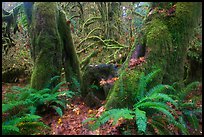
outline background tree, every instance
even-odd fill
[[[122,67],[120,71],[120,75],[119,79],[109,93],[106,104],[106,108],[117,107],[126,107],[131,106],[133,102],[130,102],[131,98],[132,92],[137,92],[137,84],[142,71],[146,74],[154,70],[161,69],[161,73],[157,78],[150,86],[161,83],[167,84],[171,84],[175,83],[177,85],[177,89],[180,89],[182,87],[184,78],[184,61],[186,57],[189,41],[192,37],[193,30],[196,25],[201,14],[201,3],[177,3],[174,5],[170,5],[162,3],[159,11],[156,7],[152,12],[154,13],[147,18],[146,23],[144,27],[142,40],[135,43],[146,47],[146,53],[145,58],[146,62],[142,63],[142,66],[135,63],[135,69],[130,69],[132,62],[134,65],[134,58],[132,58],[130,53],[125,63],[124,67]],[[133,46],[132,50],[134,53],[135,49]],[[119,94],[123,92],[125,94]]]

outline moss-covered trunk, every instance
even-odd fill
[[[60,76],[62,68],[62,62],[64,65],[65,73],[67,82],[70,82],[69,88],[74,91],[76,91],[76,88],[80,89],[79,87],[81,80],[79,63],[73,43],[71,35],[70,28],[69,24],[67,24],[65,14],[58,9],[57,3],[53,2],[36,2],[34,5],[32,15],[31,30],[32,56],[34,61],[34,65],[33,72],[31,78],[31,87],[37,89],[41,89],[45,87],[52,77],[56,76]],[[72,81],[77,81],[79,85],[75,85],[77,84]]]
[[[61,42],[58,30],[58,19],[59,17],[57,9],[57,4],[55,3],[43,2],[35,3],[33,9],[33,13],[31,27],[31,39],[34,64],[33,72],[31,78],[31,87],[36,89],[40,89],[44,88],[47,84],[48,81],[53,77],[57,75],[60,75],[61,68],[62,48]]]
[[[60,12],[60,20],[59,27],[60,35],[62,39],[63,47],[63,58],[64,66],[66,81],[69,82],[69,86],[70,90],[75,91],[80,91],[81,80],[80,65],[77,54],[76,53],[75,47],[73,43],[72,36],[71,37],[70,23],[68,22],[66,22],[66,18],[64,13],[62,12]]]
[[[109,93],[105,107],[108,109],[112,108],[125,107],[131,107],[134,103],[132,95],[135,93],[132,92],[137,92],[138,84],[141,73],[144,72],[147,74],[157,69],[161,69],[161,71],[151,85],[151,86],[163,83],[166,84],[171,84],[178,81],[178,88],[182,87],[184,76],[184,62],[185,60],[190,38],[192,37],[193,28],[194,28],[200,15],[201,11],[201,3],[176,3],[175,12],[171,12],[165,8],[166,12],[157,12],[153,14],[148,17],[146,22],[144,25],[142,41],[138,44],[146,45],[146,56],[145,54],[146,63],[142,63],[142,66],[138,65],[133,69],[127,68],[131,58],[131,52],[129,55],[125,63],[123,68],[121,68],[120,73],[119,80],[115,82],[114,86]],[[133,46],[132,52],[135,50]]]

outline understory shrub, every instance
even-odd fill
[[[18,87],[16,86],[12,87],[12,92],[6,93],[3,101],[2,108],[2,127],[3,133],[1,134],[43,134],[43,129],[45,128],[49,128],[43,122],[39,122],[41,117],[37,115],[43,111],[47,112],[48,108],[50,108],[54,109],[57,113],[58,115],[62,116],[63,112],[63,110],[68,102],[68,98],[71,98],[74,94],[73,92],[69,90],[63,91],[59,91],[59,90],[65,82],[61,82],[56,85],[55,87],[51,88],[53,86],[51,86],[54,80],[55,80],[60,77],[56,77],[52,78],[50,82],[44,89],[40,90],[33,89],[28,86],[24,87],[25,88]],[[46,109],[41,109],[44,108]]]
[[[178,115],[177,110],[181,107],[179,102],[175,99],[173,95],[178,93],[173,86],[160,84],[155,86],[152,88],[148,89],[148,86],[153,79],[159,71],[159,69],[145,76],[143,72],[140,78],[138,87],[134,93],[135,93],[134,99],[135,103],[132,108],[113,109],[107,110],[102,113],[100,117],[92,117],[87,119],[82,123],[86,123],[92,121],[93,124],[89,124],[89,127],[93,130],[95,130],[103,124],[113,118],[113,125],[115,125],[120,118],[128,120],[134,120],[136,124],[136,130],[138,134],[157,134],[161,135],[174,134],[189,134],[188,129],[187,131],[185,124],[181,121],[185,119],[183,119],[183,115]]]

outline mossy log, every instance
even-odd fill
[[[147,74],[155,70],[160,69],[161,71],[154,81],[151,83],[150,88],[158,84],[171,84],[175,82],[179,82],[177,89],[181,88],[183,84],[184,76],[184,63],[186,56],[186,52],[188,48],[189,42],[192,36],[193,29],[196,25],[201,13],[202,8],[201,3],[192,3],[178,2],[175,9],[174,16],[169,16],[166,14],[158,12],[149,16],[143,30],[142,35],[143,33],[141,45],[146,45],[146,52],[145,58],[146,62],[141,65],[137,66],[133,69],[128,69],[128,63],[130,62],[132,54],[129,54],[128,57],[123,66],[119,71],[120,75],[118,81],[116,81],[113,87],[109,92],[107,99],[107,101],[105,105],[106,109],[125,107],[131,107],[134,103],[132,100],[132,92],[137,92],[138,83],[141,73],[144,72]],[[135,52],[135,47],[132,47],[132,52]]]
[[[117,77],[117,66],[112,64],[101,64],[99,65],[90,65],[85,69],[82,79],[83,77],[82,88],[82,96],[87,99],[85,99],[85,103],[90,106],[93,106],[94,104],[98,106],[100,104],[98,100],[105,100],[111,87],[114,85],[110,83],[109,83],[102,85],[100,83],[101,80],[106,80],[115,77]]]

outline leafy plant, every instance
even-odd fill
[[[51,88],[51,83],[57,79],[57,77],[53,77],[47,87],[41,90],[39,90],[33,89],[28,86],[23,88],[15,86],[12,89],[12,93],[6,93],[6,94],[3,101],[2,108],[3,117],[2,120],[2,125],[3,133],[6,134],[34,134],[39,133],[39,129],[42,129],[39,127],[46,127],[46,125],[39,121],[40,117],[40,116],[36,115],[36,110],[40,110],[38,112],[47,111],[40,108],[51,108],[55,110],[61,117],[63,113],[61,109],[66,107],[66,103],[68,103],[67,98],[71,98],[74,94],[73,92],[69,90],[59,92],[60,87],[66,82],[61,82],[57,84],[54,88]]]
[[[180,91],[176,93],[178,94],[173,94],[173,96],[178,102],[178,106],[177,110],[181,113],[182,113],[182,117],[183,118],[179,119],[182,124],[183,122],[183,126],[184,124],[187,129],[187,126],[189,130],[189,128],[193,128],[197,130],[199,127],[199,123],[198,116],[201,115],[202,115],[202,107],[200,107],[196,106],[196,102],[199,101],[201,101],[202,97],[202,96],[197,97],[199,98],[194,98],[191,96],[189,97],[190,92],[194,93],[193,92],[194,89],[195,91],[199,84],[200,83],[196,81],[189,84],[184,88]]]
[[[89,118],[82,122],[85,123],[92,121],[96,121],[95,122],[92,126],[91,124],[90,127],[92,130],[95,130],[103,124],[105,124],[108,120],[113,119],[114,121],[113,120],[113,125],[115,125],[119,119],[120,118],[129,119],[133,119],[134,115],[133,116],[133,111],[126,108],[122,109],[112,109],[108,111],[105,111],[98,119],[96,118]]]
[[[163,125],[163,122],[168,125],[169,123],[172,124],[181,130],[184,134],[188,134],[188,133],[184,126],[180,123],[176,121],[175,116],[178,116],[177,115],[174,109],[167,105],[168,102],[172,103],[176,108],[178,105],[175,100],[173,100],[168,94],[162,93],[165,91],[175,91],[173,87],[168,85],[164,85],[160,84],[148,90],[147,89],[148,84],[152,81],[154,76],[155,78],[156,74],[158,74],[159,70],[157,70],[145,76],[142,72],[139,83],[138,88],[135,93],[136,93],[134,97],[136,102],[133,106],[133,110],[127,109],[128,108],[118,109],[112,109],[104,112],[98,119],[96,118],[90,118],[83,122],[85,123],[89,121],[94,121],[94,125],[91,125],[92,130],[96,129],[101,125],[108,121],[108,120],[113,119],[115,124],[118,120],[121,117],[125,119],[131,120],[135,119],[135,120],[137,127],[137,132],[143,134],[147,133],[147,127],[153,127],[154,129],[161,130],[163,129],[163,127],[159,127],[158,124]],[[157,114],[161,115],[163,120],[154,119]],[[152,122],[147,122],[150,118]],[[171,132],[170,130],[167,131]]]
[[[42,128],[42,127],[45,128],[50,128],[42,122],[39,122],[39,120],[41,117],[37,115],[33,115],[27,114],[26,115],[19,117],[15,117],[11,119],[7,120],[6,121],[2,123],[2,133],[3,135],[20,134],[41,133],[41,134],[43,133]]]

